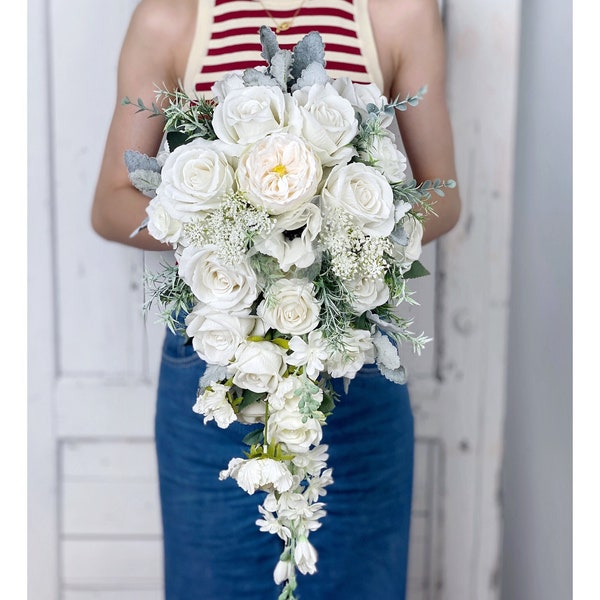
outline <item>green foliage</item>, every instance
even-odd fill
[[[409,270],[404,273],[403,278],[408,279],[417,278],[429,275],[430,273],[420,261],[416,260],[412,264]]]
[[[181,323],[181,318],[186,316],[192,309],[196,301],[195,297],[187,284],[179,277],[177,266],[161,263],[162,270],[156,273],[146,272],[144,276],[145,287],[148,295],[142,309],[147,312],[156,304],[158,304],[159,321],[165,324],[173,333],[185,334],[185,327]]]

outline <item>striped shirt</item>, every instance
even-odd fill
[[[368,13],[367,0],[303,0],[253,0],[199,0],[195,35],[187,64],[184,85],[186,91],[209,97],[211,86],[229,72],[267,64],[261,56],[261,48],[258,32],[261,25],[269,25],[274,29],[283,22],[292,20],[291,27],[276,34],[280,48],[290,50],[303,36],[312,31],[319,31],[325,44],[326,69],[332,78],[347,77],[358,83],[375,83],[383,90],[383,82],[374,39]]]

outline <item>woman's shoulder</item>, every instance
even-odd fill
[[[386,24],[391,28],[398,28],[401,30],[411,30],[416,27],[418,28],[426,22],[432,20],[440,21],[440,13],[438,0],[369,0],[370,4],[370,10],[372,17]]]

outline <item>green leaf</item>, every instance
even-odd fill
[[[253,430],[246,435],[243,439],[242,442],[247,445],[251,446],[255,444],[261,444],[263,441],[264,426]]]
[[[266,398],[267,394],[265,393],[259,393],[249,390],[244,390],[243,394],[243,398],[239,406],[240,410],[253,403],[262,400]]]
[[[188,139],[187,135],[178,131],[171,131],[167,133],[167,142],[169,147],[170,153],[178,147],[183,145],[187,143]]]
[[[420,261],[416,260],[412,264],[410,269],[403,275],[404,279],[409,279],[421,277],[431,274],[424,266]]]

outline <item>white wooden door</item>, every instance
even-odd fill
[[[30,98],[30,176],[29,218],[30,290],[29,468],[30,474],[30,598],[37,600],[157,600],[161,597],[161,536],[153,438],[154,397],[162,328],[144,320],[140,308],[143,301],[142,278],[145,261],[157,261],[157,256],[100,240],[89,227],[90,204],[115,95],[115,68],[124,31],[137,0],[97,0],[74,4],[67,0],[30,0]],[[459,225],[444,240],[426,247],[423,259],[433,275],[418,282],[417,294],[422,306],[414,312],[415,327],[435,337],[420,359],[410,359],[411,391],[417,426],[415,489],[410,562],[410,600],[491,600],[497,598],[501,516],[498,496],[502,443],[513,141],[517,63],[518,0],[447,0],[444,6],[448,51],[448,95],[454,126],[463,211]]]

